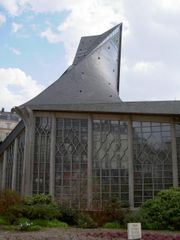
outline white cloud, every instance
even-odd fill
[[[15,22],[13,22],[12,25],[12,32],[15,33],[20,30],[23,26],[22,24],[19,24]]]
[[[145,73],[149,73],[153,71],[158,65],[158,63],[148,62],[137,62],[132,68],[133,71],[138,72]]]
[[[52,30],[50,24],[45,30],[41,32],[40,36],[45,38],[51,43],[56,43],[63,42],[65,47],[66,55],[69,65],[71,63],[73,58],[79,41],[81,36],[85,35],[96,34],[100,34],[108,29],[121,22],[125,23],[124,24],[124,36],[129,30],[128,20],[124,17],[123,6],[123,0],[113,0],[113,5],[111,0],[76,0],[78,1],[70,0],[63,1],[55,0],[51,1],[47,0],[12,0],[12,5],[10,4],[10,0],[0,0],[0,4],[1,4],[13,15],[17,15],[21,13],[25,10],[27,11],[29,9],[37,13],[38,12],[42,13],[51,12],[58,12],[67,11],[67,17],[64,22],[59,25],[56,29],[56,31]],[[15,26],[14,32],[18,30]]]
[[[172,11],[176,12],[180,11],[180,0],[172,0],[174,1],[170,0],[159,0],[158,2],[159,6],[163,8],[168,11]]]
[[[0,79],[1,87],[0,102],[3,103],[3,107],[10,110],[13,106],[17,106],[20,105],[29,100],[41,92],[43,88],[43,86],[39,84],[23,71],[21,69],[17,68],[0,68]]]
[[[82,3],[80,2],[86,2],[89,0],[78,0],[78,2],[73,0],[62,0],[64,1],[55,0],[51,1],[47,0],[6,0],[0,0],[0,4],[12,15],[16,16],[20,14],[24,11],[29,9],[37,13],[51,12],[55,12],[59,11],[60,12],[64,10],[69,10],[69,7],[73,5],[77,5]]]
[[[43,32],[42,31],[40,35],[42,35],[40,36],[47,39],[49,43],[57,43],[61,41],[60,35],[59,34],[54,32],[49,28]]]
[[[113,3],[109,0],[104,1],[102,0],[97,1],[97,0],[88,1],[86,0],[83,1],[79,0],[78,3],[72,1],[72,3],[68,5],[68,1],[63,7],[70,12],[67,17],[63,23],[59,25],[55,32],[49,27],[41,33],[41,37],[45,37],[50,43],[54,43],[63,42],[66,52],[66,57],[69,64],[71,64],[79,41],[81,36],[86,35],[91,35],[100,34],[108,29],[121,22],[124,22],[125,27],[124,34],[129,31],[128,25],[128,21],[124,18],[123,13],[123,8],[122,1],[114,0]]]
[[[179,29],[180,15],[180,0],[153,0],[149,1],[141,0],[133,1],[135,0],[78,0],[51,0],[0,0],[0,4],[2,4],[11,15],[17,15],[25,11],[31,10],[31,13],[49,13],[66,11],[67,15],[64,21],[59,23],[59,26],[54,26],[50,21],[47,25],[48,17],[45,23],[45,29],[41,30],[40,37],[47,39],[48,43],[54,44],[63,43],[65,47],[67,63],[71,64],[81,36],[86,35],[91,35],[100,34],[120,22],[123,22],[122,61],[121,70],[121,89],[122,99],[127,100],[169,99],[180,98],[180,72],[179,68],[180,56],[178,52],[180,41],[180,33]]]
[[[6,17],[0,13],[0,26],[6,22]]]
[[[9,50],[13,52],[13,53],[17,55],[21,55],[21,53],[18,49],[11,47],[9,47]]]
[[[148,63],[145,64],[141,62],[136,64],[131,67],[130,66],[126,66],[127,69],[123,68],[121,74],[122,78],[125,79],[121,84],[121,96],[123,100],[130,101],[139,101],[162,100],[171,100],[180,99],[180,80],[179,82],[180,76],[178,70],[176,70],[162,62]],[[173,77],[171,76],[173,72]]]
[[[16,16],[23,12],[28,6],[28,0],[0,0],[0,3],[11,15]]]

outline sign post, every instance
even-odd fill
[[[137,240],[142,238],[141,223],[128,223],[128,240]]]

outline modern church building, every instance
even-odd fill
[[[72,65],[65,71],[59,79],[37,96],[28,102],[13,109],[23,119],[0,146],[0,180],[2,189],[6,188],[15,190],[24,195],[30,195],[40,193],[50,194],[59,202],[75,209],[96,210],[102,210],[105,203],[112,199],[118,199],[124,204],[137,208],[143,202],[154,197],[160,190],[178,186],[180,182],[180,101],[136,102],[124,102],[119,98],[121,44],[122,24],[121,24],[100,35],[86,37],[82,37]]]

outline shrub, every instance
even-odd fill
[[[33,224],[34,223],[30,222],[30,220],[26,218],[21,218],[17,221],[19,222],[18,229],[21,231],[26,231],[30,230],[30,229]]]
[[[22,218],[17,222],[19,222],[18,229],[18,230],[23,231],[37,231],[41,229],[41,226],[37,225],[36,226],[33,222],[26,218]]]
[[[33,205],[24,205],[23,210],[23,216],[28,218],[31,219],[43,219],[50,220],[58,217],[60,213],[59,214],[59,210],[57,206],[53,204],[37,204]]]
[[[141,212],[140,209],[136,209],[131,211],[125,216],[125,223],[128,223],[133,222],[131,223],[136,222],[141,222],[142,217],[143,217]]]
[[[65,222],[70,225],[76,225],[77,223],[77,218],[78,212],[75,210],[74,209],[62,206],[59,207],[59,208],[61,215],[59,215],[58,219],[61,221]]]
[[[19,219],[24,217],[24,206],[22,205],[12,205],[14,206],[10,206],[7,210],[5,214],[5,217],[7,221],[11,224],[17,223]]]
[[[53,202],[51,196],[46,194],[40,193],[42,194],[37,194],[30,197],[29,196],[25,197],[24,201],[25,205],[29,205],[44,204],[52,204]]]
[[[93,228],[97,227],[97,224],[95,222],[88,214],[80,213],[78,216],[77,222],[78,226],[78,227],[83,228]]]
[[[22,198],[21,197],[17,192],[7,189],[5,190],[0,190],[0,214],[4,214],[10,206],[21,203],[22,202]]]
[[[120,227],[119,223],[115,222],[106,222],[108,223],[104,224],[103,228],[114,229],[119,229]]]
[[[60,212],[58,206],[53,202],[51,196],[49,195],[41,194],[37,194],[30,197],[26,197],[24,203],[23,212],[23,216],[24,216],[30,219],[44,219],[49,220],[54,219],[60,216]]]
[[[92,217],[92,219],[96,222],[98,227],[101,227],[102,226],[107,222],[108,218],[108,217],[105,211],[87,211],[88,215]]]
[[[5,215],[8,221],[12,224],[17,223],[19,218],[37,219],[41,219],[50,220],[60,217],[61,215],[60,211],[58,207],[55,203],[53,203],[51,198],[50,195],[39,194],[32,197],[26,197],[26,198],[23,203],[21,201],[21,203],[17,205],[9,206],[7,210],[6,211]]]
[[[149,229],[154,229],[161,230],[165,229],[172,230],[179,230],[180,222],[180,188],[176,188],[178,189],[172,189],[164,190],[158,193],[156,197],[154,199],[146,201],[142,206],[137,214],[137,215],[141,221],[142,218],[142,224],[144,228]]]
[[[121,207],[121,203],[116,199],[114,199],[108,202],[107,203],[104,210],[106,214],[108,217],[108,222],[119,222],[117,223],[122,224],[124,223],[125,215],[126,214],[124,209]]]
[[[43,204],[41,205],[38,204],[34,205],[16,205],[9,207],[9,208],[6,213],[6,217],[8,221],[12,224],[17,223],[19,218],[27,218],[32,220],[33,219],[44,219],[49,220],[57,218],[60,215],[58,207],[56,205],[52,204],[46,205],[48,204]]]
[[[144,211],[140,208],[141,209],[137,209],[130,212],[125,216],[125,220],[124,221],[125,223],[136,222],[141,222],[143,230],[144,229],[156,229],[156,228],[153,223],[150,223],[148,219],[148,217],[145,211]]]

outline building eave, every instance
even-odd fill
[[[35,111],[51,111],[82,112],[91,112],[108,113],[112,113],[141,114],[147,114],[168,115],[180,115],[180,101],[144,101],[142,102],[130,102],[104,103],[82,104],[67,104],[39,105],[29,105],[28,107]]]

